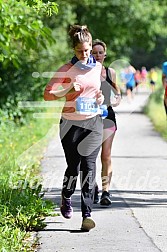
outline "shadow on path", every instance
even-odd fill
[[[156,191],[124,190],[111,190],[112,198],[112,202],[111,206],[102,206],[98,203],[93,205],[93,211],[104,211],[109,209],[110,208],[114,210],[114,209],[121,210],[131,208],[133,207],[138,208],[158,207],[162,207],[167,206],[167,191]],[[56,210],[60,211],[59,210],[61,199],[61,189],[57,188],[55,188],[50,191],[45,193],[45,199],[49,199],[53,201],[56,205]],[[79,212],[81,211],[80,202],[80,190],[76,190],[72,197],[72,205],[75,212]]]

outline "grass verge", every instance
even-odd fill
[[[163,101],[163,94],[164,90],[161,88],[159,88],[155,93],[151,94],[149,99],[148,103],[144,109],[144,113],[149,117],[153,124],[155,130],[160,133],[160,134],[165,141],[167,141],[167,118],[165,112]]]
[[[32,231],[37,231],[42,229],[45,227],[44,220],[46,216],[51,215],[55,207],[51,201],[45,200],[43,198],[41,179],[39,175],[40,171],[40,160],[42,157],[46,147],[53,134],[53,130],[48,131],[53,125],[56,122],[55,119],[28,119],[26,125],[18,126],[11,121],[4,124],[0,129],[0,250],[5,252],[34,251],[32,242],[29,242],[29,238]]]

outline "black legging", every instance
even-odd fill
[[[75,121],[67,120],[63,118],[60,122],[60,134],[61,140],[65,155],[67,164],[67,168],[64,175],[63,187],[62,192],[65,197],[69,198],[74,192],[76,187],[77,179],[80,170],[81,180],[81,205],[82,217],[89,217],[92,209],[94,194],[94,190],[96,171],[96,159],[101,146],[102,140],[102,127],[103,129],[102,119],[98,116],[95,117],[87,120],[81,121]]]

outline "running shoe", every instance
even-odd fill
[[[61,214],[62,214],[64,218],[69,219],[71,218],[73,213],[73,209],[71,205],[71,198],[65,198],[63,195],[62,198],[62,204],[60,210],[61,210]]]
[[[98,185],[95,186],[94,200],[94,204],[97,204],[99,201],[99,192]]]
[[[102,205],[108,206],[111,205],[112,201],[111,200],[111,196],[109,192],[105,191],[104,190],[101,196],[100,203]]]
[[[87,217],[83,218],[83,219],[81,227],[81,230],[85,232],[88,232],[95,227],[95,223],[90,217]]]

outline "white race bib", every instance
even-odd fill
[[[88,114],[97,113],[98,109],[98,106],[95,98],[94,98],[78,97],[76,101],[76,112],[80,114]]]

